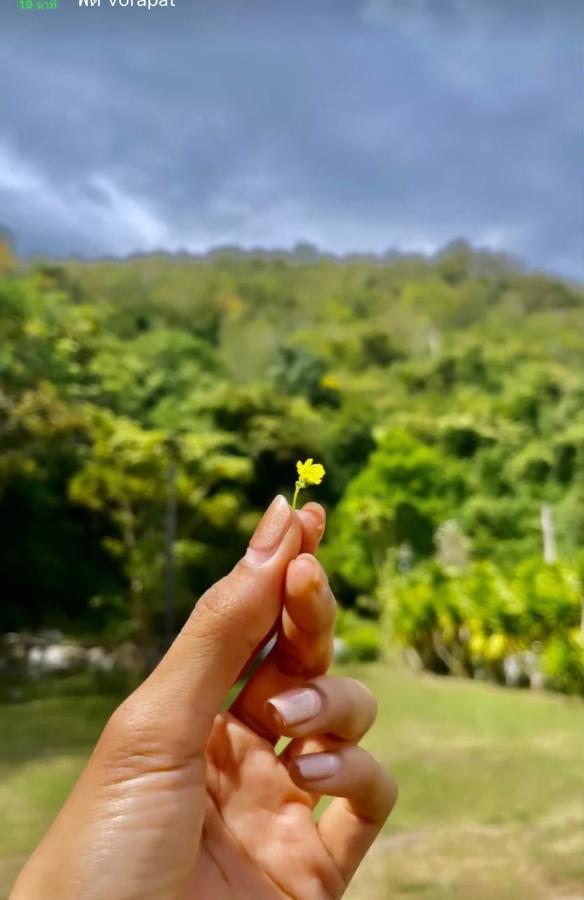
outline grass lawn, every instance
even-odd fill
[[[390,823],[370,854],[348,895],[353,900],[413,900],[582,900],[584,890],[584,702],[510,691],[474,683],[415,676],[399,667],[371,663],[349,670],[368,684],[379,699],[379,720],[366,745],[395,773],[400,785],[400,800]],[[0,834],[0,898],[5,898],[19,866],[66,795],[115,702],[115,698],[82,695],[49,696],[24,703],[0,705],[0,807],[4,821]]]

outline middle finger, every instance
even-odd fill
[[[268,713],[280,735],[295,738],[324,735],[350,742],[358,742],[372,725],[377,715],[377,704],[375,698],[361,682],[347,677],[321,676],[269,699],[266,704]]]

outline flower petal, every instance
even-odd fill
[[[313,458],[308,458],[305,462],[297,461],[296,468],[300,479],[305,485],[316,485],[320,484],[325,474],[325,468],[319,463],[314,463]]]

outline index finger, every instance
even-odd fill
[[[301,552],[305,554],[316,554],[326,528],[326,513],[324,508],[316,502],[308,502],[296,513],[301,525],[302,540]],[[264,648],[273,643],[275,637],[283,626],[280,618],[274,624],[271,630],[258,644],[243,670],[239,675],[240,680],[253,670],[258,656]]]

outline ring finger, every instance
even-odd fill
[[[341,876],[341,884],[334,896],[340,897],[373,841],[383,826],[397,799],[397,786],[393,779],[373,757],[359,746],[344,746],[332,752],[319,752],[300,755],[288,760],[288,770],[295,783],[306,791],[316,796],[328,795],[336,798],[324,812],[317,825],[318,834],[327,852],[335,873]]]

